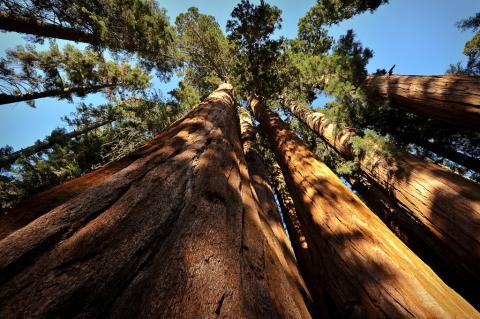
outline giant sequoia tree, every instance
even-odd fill
[[[0,65],[4,103],[48,96],[63,98],[103,90],[106,102],[97,106],[80,104],[76,112],[65,118],[72,130],[56,129],[51,135],[16,153],[9,147],[0,148],[0,252],[0,317],[229,318],[443,317],[480,318],[478,288],[480,188],[472,179],[480,178],[480,136],[475,125],[478,97],[475,77],[476,37],[467,43],[470,69],[460,76],[424,77],[400,77],[378,70],[376,76],[369,76],[366,67],[374,51],[363,46],[352,29],[336,39],[329,32],[330,27],[358,14],[374,11],[388,0],[318,0],[299,22],[297,38],[274,37],[282,22],[282,10],[262,0],[257,4],[242,0],[234,7],[224,32],[214,18],[193,7],[178,15],[170,27],[165,11],[150,0],[4,1],[0,5],[0,29],[34,35],[27,38],[37,42],[49,37],[90,44],[85,51],[71,45],[42,52],[29,45],[10,51]],[[164,98],[161,92],[147,90],[149,79],[144,67],[156,66],[159,78],[166,79],[175,71],[180,83]],[[330,101],[315,110],[309,104],[322,94]],[[477,29],[477,16],[463,22],[460,27]],[[101,50],[108,49],[115,63],[104,60]]]
[[[263,312],[278,317],[309,318],[308,311],[298,288],[287,276],[277,254],[282,252],[268,224],[259,217],[260,208],[255,201],[240,142],[238,122],[231,87],[224,85],[184,117],[138,151],[138,158],[129,165],[88,188],[78,196],[65,201],[44,215],[0,242],[4,254],[1,260],[2,278],[0,312],[4,318],[17,315],[32,317],[98,315],[129,318],[133,316],[183,318],[219,316],[260,317]]]
[[[409,315],[422,317],[461,316],[475,316],[476,312],[473,308],[445,284],[388,229],[325,165],[316,159],[314,155],[292,132],[287,129],[278,116],[273,115],[256,97],[250,100],[253,111],[270,143],[285,176],[288,187],[294,199],[297,213],[304,215],[300,220],[306,235],[312,257],[311,262],[317,266],[313,279],[313,284],[322,286],[313,288],[320,305],[324,302],[331,307],[331,313],[341,317],[403,317]],[[416,278],[411,277],[409,273],[416,273]]]

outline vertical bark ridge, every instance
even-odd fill
[[[102,178],[92,173],[92,179],[99,179],[88,186],[84,180],[80,192],[1,240],[0,272],[3,276],[0,286],[0,317],[8,318],[13,316],[35,318],[55,317],[130,318],[264,318],[309,318],[305,304],[296,303],[291,296],[293,288],[286,279],[286,274],[281,271],[281,261],[270,250],[269,243],[258,219],[260,209],[255,201],[240,143],[240,129],[231,86],[223,85],[184,117],[136,152],[134,156]],[[248,251],[241,246],[242,239]]]
[[[405,111],[421,115],[426,115],[455,126],[461,126],[480,131],[480,79],[476,77],[454,75],[432,76],[410,76],[393,75],[391,76],[368,76],[364,85],[382,97],[389,98],[396,106]]]
[[[296,211],[303,216],[300,220],[307,237],[318,280],[324,289],[328,301],[339,316],[348,317],[465,317],[479,318],[480,314],[454,291],[450,288],[404,244],[322,163],[316,159],[314,155],[279,118],[270,111],[257,99],[252,99],[250,103],[263,132],[267,136],[286,179],[287,184],[295,203]]]
[[[267,173],[264,161],[259,152],[257,142],[256,144],[255,129],[250,115],[245,109],[240,109],[240,121],[243,149],[250,179],[253,187],[253,199],[260,208],[258,217],[255,217],[256,222],[263,231],[264,235],[267,240],[264,253],[266,255],[274,254],[280,261],[282,268],[277,270],[269,270],[272,271],[280,271],[285,274],[285,278],[284,282],[289,284],[294,289],[291,289],[291,299],[295,304],[306,305],[314,313],[312,300],[309,292],[299,271],[288,236],[284,230],[273,192],[267,177]],[[285,291],[285,287],[278,291]]]
[[[441,264],[433,266],[443,268],[447,266],[449,270],[443,278],[477,307],[480,307],[480,297],[477,291],[480,284],[480,274],[477,270],[480,260],[480,185],[435,164],[426,162],[405,153],[396,154],[394,159],[389,159],[370,153],[359,156],[359,168],[372,181],[399,205],[412,222],[409,227],[416,228],[415,223],[420,223],[423,230],[421,236],[428,239],[423,243],[428,251],[435,256],[435,260],[441,260]],[[329,122],[323,113],[313,111],[302,106],[295,102],[285,98],[284,103],[296,117],[303,122],[315,133],[319,136],[345,159],[353,159],[353,152],[351,142],[352,137],[357,136],[361,132],[353,129],[337,130],[335,125]]]

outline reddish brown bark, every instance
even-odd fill
[[[278,117],[268,110],[257,100],[252,99],[251,105],[262,130],[269,140],[284,174],[290,192],[294,200],[297,213],[302,215],[300,221],[307,236],[312,258],[317,270],[316,275],[324,288],[325,298],[339,317],[421,317],[425,318],[446,317],[480,317],[478,312],[447,285],[382,223],[325,165],[316,159],[314,155]]]
[[[329,313],[329,307],[324,296],[325,292],[323,291],[324,287],[316,274],[317,268],[314,262],[312,262],[312,257],[305,233],[302,229],[300,221],[301,216],[297,214],[293,200],[290,195],[281,170],[277,163],[273,162],[269,168],[272,185],[277,196],[278,200],[284,219],[296,258],[300,269],[306,284],[311,292],[321,318],[336,317]]]
[[[453,125],[465,127],[480,131],[480,78],[475,77],[451,75],[437,76],[403,76],[395,75],[393,76],[369,76],[366,80],[366,86],[381,96],[388,98],[401,109],[415,114],[426,115]]]
[[[223,86],[171,127],[159,135],[147,145],[140,157],[94,186],[89,188],[0,241],[0,318],[19,317],[37,318],[56,317],[139,318],[261,318],[268,316],[275,318],[308,318],[307,307],[292,298],[292,287],[281,267],[281,263],[272,252],[271,242],[264,234],[259,217],[259,208],[254,198],[240,142],[238,119],[230,87]]]
[[[280,214],[275,199],[272,188],[268,180],[266,168],[263,159],[259,153],[255,135],[255,131],[250,114],[245,109],[240,109],[240,120],[242,141],[246,162],[254,192],[255,199],[261,209],[259,215],[265,237],[270,239],[271,243],[271,249],[270,253],[274,253],[281,262],[282,267],[281,271],[285,272],[288,276],[287,278],[296,289],[292,290],[293,294],[291,297],[299,303],[307,304],[313,312],[313,303],[309,292],[299,271],[288,236],[283,227]]]
[[[480,273],[477,268],[480,263],[480,185],[464,178],[435,164],[426,162],[407,154],[397,153],[395,159],[388,159],[372,154],[365,154],[359,158],[359,168],[364,173],[380,188],[398,203],[401,208],[407,213],[413,227],[420,223],[423,230],[422,236],[431,239],[425,242],[430,252],[437,259],[449,267],[448,276],[444,278],[474,304],[480,307],[480,296],[477,291],[480,284]],[[351,138],[357,135],[357,131],[349,129],[345,130],[337,130],[334,124],[328,122],[324,114],[307,109],[286,98],[285,103],[292,113],[323,139],[345,159],[352,159]]]

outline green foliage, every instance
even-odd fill
[[[238,90],[246,94],[256,94],[267,98],[278,92],[285,82],[286,78],[282,72],[286,62],[282,54],[284,47],[284,39],[273,40],[270,38],[274,31],[281,27],[281,10],[274,6],[267,4],[262,0],[259,5],[255,5],[246,0],[242,0],[234,9],[231,14],[232,18],[227,23],[228,38],[234,45],[234,53],[236,56],[234,68],[234,72],[236,75],[236,86]]]
[[[476,32],[472,38],[466,42],[463,53],[469,58],[465,67],[460,63],[455,64],[451,65],[447,71],[448,74],[462,74],[474,76],[480,76],[480,12],[475,15],[467,19],[460,21],[457,25],[459,29],[466,30],[471,29]]]
[[[155,66],[161,75],[166,76],[177,64],[174,42],[174,34],[164,10],[159,8],[154,0],[44,0],[40,1],[30,0],[21,1],[11,0],[5,0],[0,3],[0,10],[13,17],[17,16],[80,31],[88,35],[88,42],[97,48],[107,48],[116,53],[127,51],[137,53],[146,67],[151,67]],[[59,34],[58,38],[63,38],[64,34]]]
[[[34,45],[18,46],[13,50],[7,50],[6,57],[0,60],[0,93],[7,94],[22,94],[58,90],[62,91],[69,88],[83,88],[76,94],[81,96],[89,92],[93,87],[105,85],[109,87],[109,93],[128,90],[133,92],[145,89],[150,85],[150,75],[137,66],[133,67],[124,62],[105,61],[101,53],[90,50],[81,50],[68,43],[62,51],[56,44],[52,43],[49,50],[37,51]],[[71,99],[71,93],[58,94],[58,98]]]
[[[187,111],[176,100],[166,100],[157,93],[153,92],[102,106],[94,107],[90,105],[81,104],[77,107],[77,111],[64,119],[69,126],[78,129],[109,119],[114,122],[86,132],[80,136],[73,138],[65,138],[66,129],[55,129],[46,139],[56,142],[53,147],[38,153],[18,159],[10,168],[0,171],[0,192],[1,210],[6,210],[23,199],[79,176],[97,167],[107,164],[128,154],[144,142],[152,138]],[[11,148],[5,146],[0,152],[6,155],[12,152]]]
[[[186,68],[185,75],[185,79],[193,83],[202,83],[201,87],[205,87],[205,91],[210,91],[217,86],[221,82],[228,82],[231,75],[232,62],[230,53],[231,49],[228,41],[225,37],[214,17],[206,15],[200,14],[197,8],[191,7],[187,12],[179,15],[176,19],[177,43],[180,54]]]
[[[192,107],[196,105],[201,101],[202,97],[196,88],[198,86],[188,85],[185,81],[181,81],[178,87],[170,92],[169,92],[176,100],[180,106],[182,110],[188,110]]]

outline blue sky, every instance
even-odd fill
[[[378,68],[389,68],[396,63],[395,74],[443,74],[450,64],[465,60],[462,51],[464,43],[472,36],[472,32],[462,32],[455,27],[455,23],[480,11],[480,0],[390,0],[390,4],[382,6],[372,14],[366,13],[331,28],[331,34],[336,38],[350,28],[354,30],[363,45],[373,49],[375,55],[368,66],[369,72],[373,72]],[[7,144],[12,146],[16,149],[30,145],[38,139],[42,139],[56,127],[65,125],[59,118],[75,110],[75,105],[49,98],[36,100],[37,109],[32,109],[24,103],[19,103],[0,106],[0,146]],[[221,0],[164,0],[159,2],[166,10],[172,24],[177,15],[192,6],[198,7],[202,13],[213,15],[224,29],[230,13],[237,1]],[[297,22],[315,2],[314,0],[274,0],[268,2],[282,9],[283,27],[277,34],[291,38],[296,35]],[[21,35],[14,33],[0,33],[0,54],[4,55],[6,49],[25,43]],[[177,85],[174,79],[171,83],[154,82],[155,87],[161,89],[165,94]],[[84,102],[96,104],[103,103],[100,93],[83,99]]]

